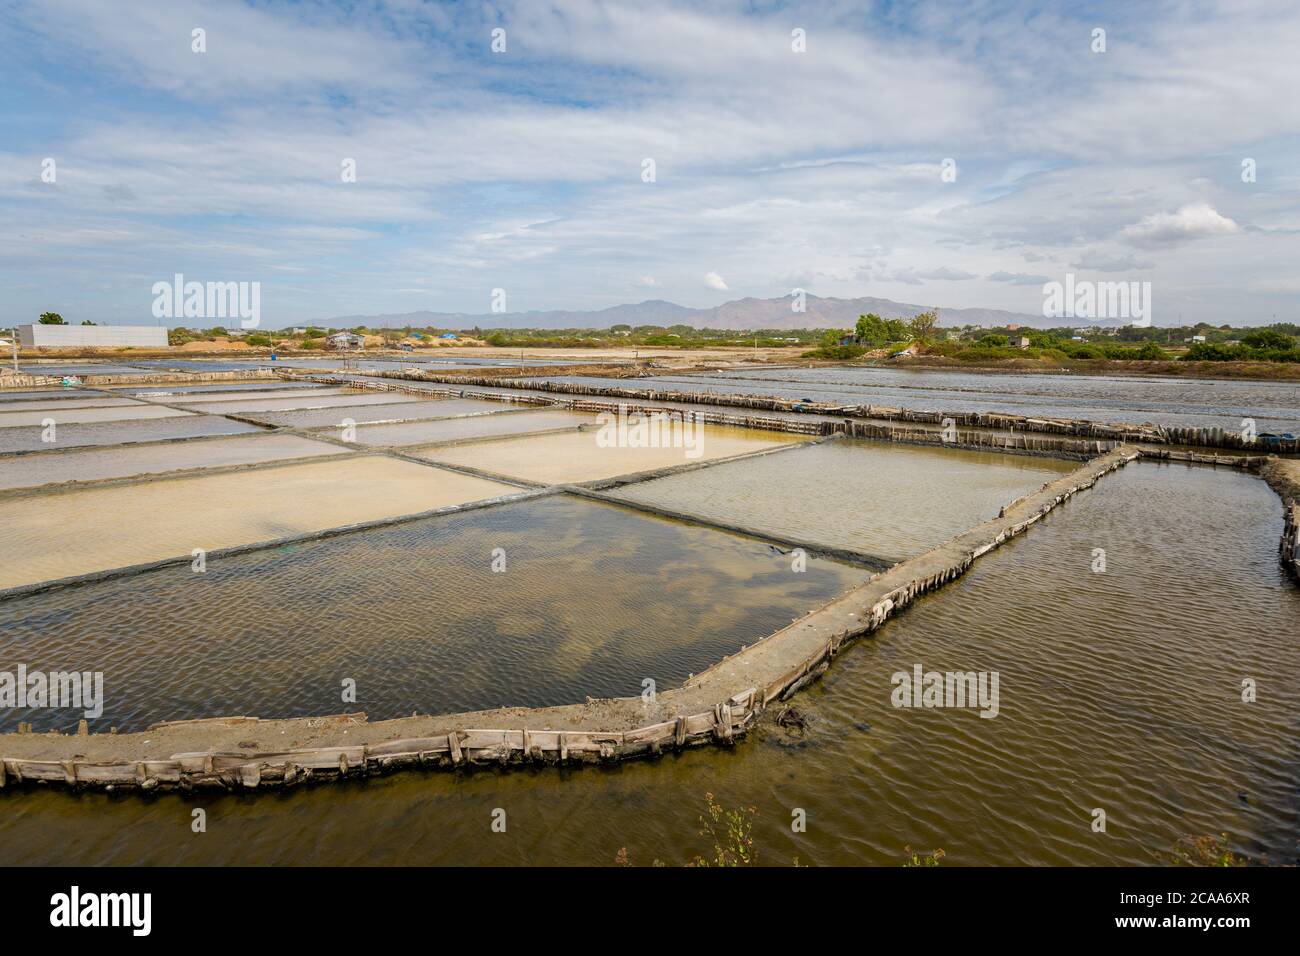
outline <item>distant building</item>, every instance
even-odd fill
[[[102,326],[29,324],[17,327],[20,345],[25,348],[50,348],[125,347],[164,348],[168,346],[167,329],[157,326]]]
[[[1193,343],[1204,343],[1207,341],[1206,336],[1202,335],[1194,335],[1189,339]]]
[[[1020,335],[1022,336],[1012,336],[1010,339],[1010,344],[1014,347],[1022,349],[1030,348],[1030,339],[1026,336]]]
[[[351,332],[343,331],[328,336],[326,340],[328,348],[341,351],[363,350],[364,346],[364,337]]]
[[[441,335],[439,339],[448,340],[455,340],[459,337],[454,333],[448,332]]]

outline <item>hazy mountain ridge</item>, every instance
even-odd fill
[[[723,330],[825,328],[851,328],[861,314],[872,313],[891,319],[907,319],[931,307],[874,297],[844,299],[807,296],[803,313],[793,311],[790,296],[772,299],[742,298],[712,308],[694,309],[663,300],[651,300],[590,311],[562,310],[472,314],[422,311],[368,315],[348,315],[322,320],[320,324],[335,327],[402,327],[407,326],[461,329],[478,328],[603,329],[619,324],[668,326],[676,324]],[[1009,323],[1045,328],[1067,324],[1067,320],[1048,320],[1039,315],[981,308],[940,309],[940,321],[943,326],[1002,326]]]

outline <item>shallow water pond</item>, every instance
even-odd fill
[[[554,496],[213,560],[202,575],[185,566],[0,602],[0,666],[54,669],[71,666],[104,672],[107,705],[95,728],[139,729],[156,720],[220,715],[307,716],[363,709],[374,719],[512,705],[534,706],[580,702],[587,696],[637,696],[647,677],[666,689],[866,578],[862,570],[828,561],[812,561],[805,572],[794,573],[789,558],[753,539],[644,515],[618,506]],[[0,731],[22,718],[44,727],[69,724],[66,712],[0,711]],[[357,681],[357,703],[343,703],[340,690],[343,679]]]
[[[188,555],[196,548],[211,551],[515,493],[518,488],[391,458],[364,456],[344,460],[269,467],[204,476],[184,477],[0,500],[0,587],[6,588]]]

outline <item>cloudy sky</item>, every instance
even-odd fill
[[[1155,323],[1300,321],[1300,5],[1292,1],[1041,3],[1008,0],[860,3],[430,3],[406,0],[106,3],[101,0],[0,0],[0,324],[27,322],[52,309],[73,321],[151,322],[152,284],[181,272],[191,281],[260,281],[264,322],[273,326],[339,315],[421,310],[488,312],[493,288],[506,289],[508,311],[597,308],[658,297],[696,307],[805,289],[820,296],[879,296],[928,305],[1042,311],[1044,281],[1077,278],[1152,282]],[[356,182],[344,182],[344,161],[355,160]],[[194,29],[204,30],[206,52],[194,52]],[[1094,52],[1096,29],[1105,29],[1105,52]],[[504,53],[492,49],[496,29],[504,30]]]

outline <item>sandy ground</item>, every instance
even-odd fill
[[[618,363],[652,361],[684,367],[704,363],[741,364],[797,361],[806,347],[796,346],[777,348],[745,348],[685,350],[668,348],[602,348],[588,349],[540,348],[498,348],[487,346],[447,346],[419,347],[413,352],[381,348],[369,343],[364,353],[350,353],[365,358],[410,356],[425,358],[435,355],[500,359],[526,358],[552,360],[558,365],[578,360],[597,360]],[[168,349],[28,349],[20,352],[20,361],[89,359],[110,360],[129,364],[133,360],[164,358],[182,353],[188,358],[198,358],[209,355],[226,357],[235,352],[252,356],[270,353],[266,347],[255,348],[244,342],[219,339],[213,342],[196,341]],[[336,357],[342,353],[323,350],[300,350],[276,347],[279,354],[302,356]]]

